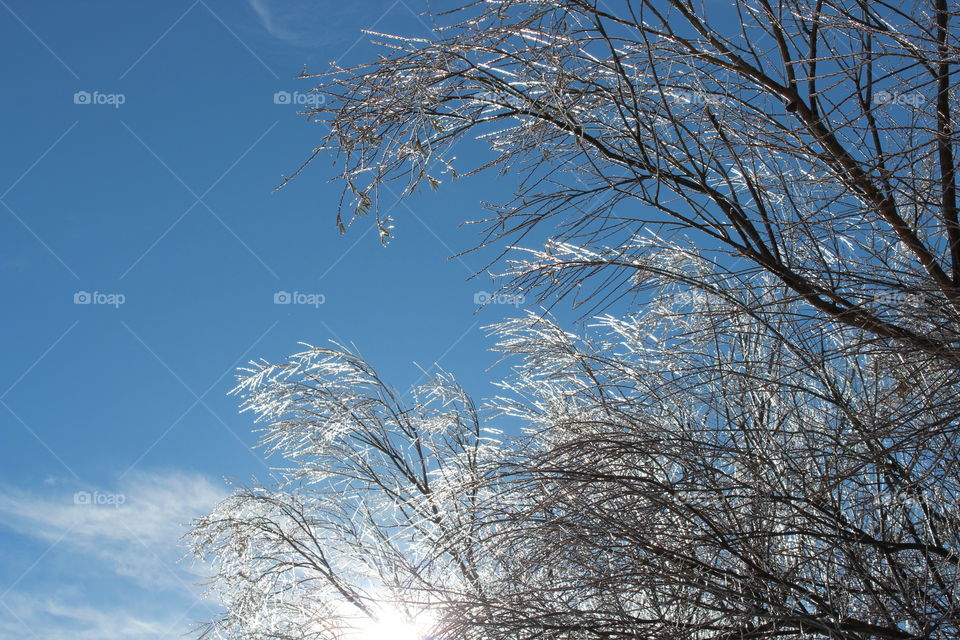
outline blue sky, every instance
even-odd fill
[[[360,62],[374,54],[363,28],[427,36],[420,0],[311,3],[275,0],[190,0],[163,2],[0,0],[0,52],[9,63],[0,68],[0,140],[0,283],[4,352],[0,372],[0,638],[174,638],[211,613],[195,585],[203,569],[178,562],[180,525],[208,509],[228,490],[223,478],[267,477],[269,464],[256,449],[249,417],[236,411],[236,398],[228,397],[236,366],[252,358],[280,359],[297,350],[297,342],[350,341],[401,390],[421,377],[415,365],[443,364],[480,395],[490,392],[488,367],[497,359],[480,327],[517,311],[512,307],[476,309],[474,293],[495,288],[488,277],[467,281],[483,264],[482,255],[448,260],[477,239],[458,222],[483,215],[477,202],[509,187],[482,179],[459,183],[396,205],[397,239],[385,249],[366,220],[341,237],[333,226],[340,185],[326,182],[334,174],[324,157],[288,188],[272,194],[282,174],[292,172],[320,138],[321,130],[295,114],[297,106],[275,103],[276,92],[307,92],[311,84],[294,78],[304,65],[319,71],[331,60]],[[277,292],[298,293],[297,301],[323,304],[274,304]]]

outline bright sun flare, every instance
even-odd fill
[[[395,612],[383,612],[378,617],[378,621],[371,620],[359,628],[358,640],[425,640],[425,630],[419,625],[406,619]]]

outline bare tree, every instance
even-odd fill
[[[578,339],[536,317],[515,320],[502,327],[502,348],[526,361],[509,387],[515,400],[500,403],[534,427],[528,443],[504,464],[510,481],[500,492],[503,509],[495,520],[518,524],[500,530],[488,551],[504,567],[486,593],[496,605],[464,600],[462,617],[495,632],[460,637],[537,638],[953,638],[960,632],[957,593],[960,534],[956,370],[932,366],[928,358],[863,349],[856,359],[838,354],[852,333],[837,322],[816,338],[793,322],[794,313],[769,294],[763,318],[745,311],[746,303],[687,289],[653,303],[658,307],[640,316],[601,318],[598,338]]]
[[[339,638],[390,610],[427,621],[421,635],[447,640],[582,639],[730,640],[747,638],[940,639],[960,637],[960,396],[960,244],[955,187],[955,2],[738,1],[726,6],[679,1],[493,0],[472,3],[450,14],[431,40],[384,37],[389,54],[369,65],[320,75],[326,102],[310,114],[331,127],[321,148],[337,151],[353,215],[373,213],[386,240],[393,222],[380,216],[378,202],[473,171],[499,168],[522,177],[515,199],[491,206],[480,246],[520,243],[536,226],[550,223],[554,238],[511,258],[508,284],[552,302],[572,293],[595,310],[627,294],[637,303],[574,336],[544,315],[531,314],[497,326],[498,346],[517,366],[484,415],[446,374],[405,404],[361,359],[345,351],[312,348],[281,365],[258,364],[240,380],[247,406],[267,422],[263,441],[290,462],[280,487],[241,490],[192,529],[196,552],[218,563],[212,586],[224,597],[225,616],[206,630],[224,638]],[[491,143],[489,163],[459,169],[452,153],[472,136]]]
[[[238,489],[212,513],[196,522],[189,536],[200,555],[210,558],[217,570],[210,587],[225,606],[225,616],[205,626],[203,635],[221,638],[333,638],[397,614],[412,622],[447,589],[477,588],[477,572],[474,538],[477,534],[475,505],[494,483],[481,481],[495,434],[482,434],[476,408],[455,381],[443,374],[415,390],[412,405],[407,407],[366,362],[347,351],[310,347],[281,364],[251,363],[236,390],[244,395],[244,408],[268,423],[262,443],[289,462],[276,486]]]
[[[524,176],[514,201],[494,204],[486,239],[520,239],[532,226],[554,217],[559,228],[556,240],[598,249],[590,259],[552,254],[519,282],[566,294],[590,275],[611,271],[590,294],[631,281],[624,270],[650,269],[642,250],[628,241],[641,229],[718,253],[732,277],[768,271],[817,312],[876,336],[957,361],[957,316],[960,305],[960,228],[957,223],[954,106],[957,56],[956,3],[799,0],[699,4],[680,0],[506,0],[472,3],[453,13],[455,24],[437,29],[436,40],[386,38],[389,54],[368,65],[321,74],[318,90],[327,100],[309,116],[329,125],[329,134],[315,153],[330,149],[341,155],[345,188],[360,214],[376,209],[381,197],[399,195],[391,185],[401,179],[404,193],[425,181],[438,188],[441,178],[497,166]],[[454,149],[468,135],[488,139],[494,155],[483,167],[455,168]],[[381,234],[388,236],[392,222],[384,219]]]
[[[957,372],[926,356],[861,346],[855,358],[845,352],[858,331],[836,321],[814,336],[773,286],[713,295],[663,279],[658,294],[642,313],[600,317],[591,336],[577,337],[535,313],[499,326],[499,347],[519,364],[485,420],[449,377],[429,386],[405,408],[362,360],[343,352],[311,348],[282,365],[258,367],[241,381],[247,406],[269,422],[263,440],[290,461],[283,489],[241,490],[194,526],[196,552],[218,563],[213,585],[226,603],[225,617],[208,628],[222,638],[338,638],[391,610],[426,623],[422,637],[481,639],[583,638],[730,639],[736,638],[947,639],[960,633],[957,586],[960,551],[960,400],[956,396]],[[709,277],[709,261],[687,254],[668,257]],[[526,433],[508,439],[483,422]]]

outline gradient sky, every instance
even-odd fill
[[[397,239],[384,249],[366,219],[340,237],[333,224],[340,188],[325,157],[285,190],[272,193],[282,174],[294,170],[320,138],[321,129],[296,115],[296,105],[274,103],[276,91],[307,92],[311,84],[294,78],[304,65],[321,71],[332,59],[358,63],[376,52],[362,28],[429,36],[420,0],[368,0],[357,2],[274,0],[172,0],[168,2],[0,0],[0,103],[0,243],[3,349],[0,380],[0,638],[180,638],[192,622],[212,615],[195,585],[203,569],[179,561],[181,525],[213,506],[228,491],[224,479],[267,478],[269,463],[256,448],[250,417],[236,413],[237,398],[228,396],[236,366],[252,358],[280,359],[298,350],[298,343],[352,342],[397,388],[406,389],[437,361],[479,395],[488,394],[494,355],[481,327],[518,310],[505,306],[476,310],[474,293],[495,288],[487,277],[466,281],[483,266],[483,256],[447,259],[476,242],[475,232],[457,223],[484,214],[477,202],[510,187],[485,179],[457,183],[396,205]],[[314,295],[323,305],[273,303],[281,291]]]

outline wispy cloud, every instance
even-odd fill
[[[315,3],[298,0],[248,0],[248,4],[256,14],[263,28],[272,36],[288,44],[300,46],[316,46],[323,43],[328,45],[334,42],[351,42],[361,35],[360,28],[371,24],[379,15],[378,3],[354,2],[343,3],[337,7],[337,11],[332,13]],[[380,12],[385,7],[379,7]]]
[[[300,36],[283,25],[283,17],[277,15],[277,10],[266,0],[248,0],[251,7],[256,13],[267,32],[274,36],[282,40],[299,43]]]
[[[34,490],[0,486],[0,521],[9,532],[36,540],[42,553],[13,584],[0,584],[0,638],[25,638],[25,626],[41,638],[67,636],[78,638],[177,638],[186,630],[189,619],[209,617],[197,583],[201,572],[180,561],[186,551],[178,544],[188,522],[208,511],[226,495],[226,488],[202,476],[181,471],[132,473],[115,488],[77,487],[48,482]],[[63,586],[60,592],[36,591],[32,586],[34,575],[44,578],[37,582],[47,584],[51,578]],[[143,612],[154,608],[157,618],[146,617]]]
[[[132,638],[140,640],[156,640],[177,638],[183,635],[180,615],[172,615],[166,620],[142,617],[131,612],[112,608],[96,608],[79,604],[70,599],[47,596],[36,597],[15,594],[6,598],[0,608],[0,638],[18,639],[68,637],[78,640],[126,640]]]
[[[0,488],[0,512],[9,518],[6,524],[24,533],[49,539],[57,538],[68,527],[74,531],[73,542],[81,544],[92,539],[126,541],[137,539],[147,543],[157,543],[182,534],[182,526],[225,496],[225,489],[203,476],[178,471],[168,472],[133,472],[123,484],[113,488],[88,488],[64,487],[42,496],[16,488]]]

